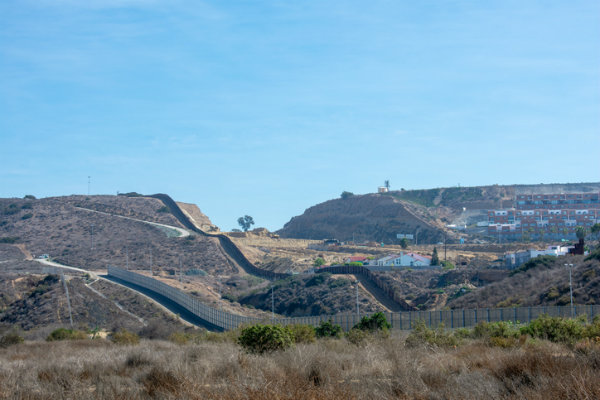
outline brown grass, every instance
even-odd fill
[[[0,350],[0,399],[31,399],[54,398],[100,399],[106,398],[139,399],[147,398],[178,399],[388,399],[441,398],[454,399],[477,398],[535,399],[568,398],[600,398],[600,352],[597,348],[581,353],[556,344],[538,342],[508,349],[487,346],[479,341],[455,348],[445,349],[404,348],[404,338],[394,336],[387,339],[374,339],[359,347],[350,345],[344,340],[323,340],[310,344],[300,344],[290,350],[260,356],[247,354],[231,343],[204,342],[197,344],[179,345],[161,341],[143,341],[138,346],[117,346],[105,340],[48,343],[30,342]]]

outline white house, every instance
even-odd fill
[[[405,253],[403,252],[398,255],[393,255],[387,256],[377,260],[377,266],[385,266],[408,267],[421,267],[430,266],[431,262],[431,257],[427,256],[420,255],[415,253]]]

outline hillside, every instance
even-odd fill
[[[598,304],[600,300],[600,249],[596,248],[595,256],[589,257],[579,256],[539,257],[530,261],[504,279],[473,291],[467,290],[465,294],[449,301],[447,306],[455,308],[496,307],[549,305],[566,305],[570,303],[569,282],[569,270],[564,264],[573,264],[572,278],[573,282],[573,300],[575,304]]]
[[[319,239],[335,238],[342,241],[354,240],[358,242],[374,241],[388,243],[397,243],[396,233],[417,234],[418,243],[436,243],[442,241],[445,233],[449,242],[456,242],[460,236],[470,237],[445,228],[448,224],[463,225],[473,225],[477,222],[487,221],[487,210],[513,207],[516,193],[548,193],[581,191],[586,192],[600,190],[600,183],[589,183],[520,185],[501,185],[440,188],[416,190],[393,190],[387,193],[358,195],[326,201],[309,208],[301,215],[294,217],[277,232],[282,238]],[[472,238],[485,239],[485,229],[470,232]]]
[[[281,237],[288,238],[319,239],[334,238],[344,241],[360,241],[395,242],[397,233],[414,233],[418,230],[418,239],[430,242],[442,240],[443,236],[441,228],[432,220],[428,221],[411,211],[406,203],[389,195],[368,194],[352,196],[344,199],[331,200],[309,208],[300,216],[294,217],[277,232]]]

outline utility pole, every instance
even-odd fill
[[[274,286],[271,286],[272,302],[272,323],[274,320]]]
[[[571,314],[571,318],[574,318],[573,296],[572,285],[572,272],[573,264],[563,264],[567,267],[569,267],[569,276],[570,296],[570,300]]]

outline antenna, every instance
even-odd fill
[[[384,185],[389,191],[390,186],[390,182],[389,180],[385,180]]]
[[[61,270],[61,278],[66,294],[67,301],[68,305],[69,317],[70,321],[71,329],[73,329],[73,323],[72,312],[69,294],[68,287],[66,283],[66,281],[64,277],[64,274]]]

